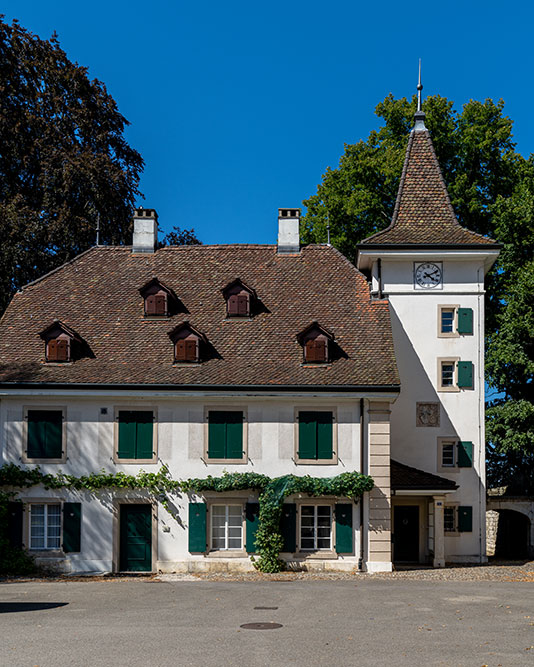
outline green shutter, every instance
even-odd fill
[[[246,506],[246,551],[249,553],[256,553],[255,540],[257,531],[259,524],[259,503],[247,503]]]
[[[77,503],[65,502],[63,505],[63,552],[81,552],[81,503]]]
[[[473,310],[470,308],[458,308],[458,334],[473,334]]]
[[[458,361],[458,387],[465,388],[473,388],[473,366],[472,362],[468,361]]]
[[[27,454],[28,458],[49,458],[56,459],[62,457],[62,428],[63,418],[62,411],[58,410],[28,410],[28,433]]]
[[[23,548],[23,503],[19,501],[15,501],[7,503],[7,538],[11,547],[19,549]],[[0,529],[4,527],[1,525]]]
[[[243,459],[243,412],[239,411],[225,412],[227,421],[226,430],[226,454],[225,458],[232,459]]]
[[[154,415],[152,411],[137,411],[133,413],[136,420],[136,447],[135,458],[140,459],[153,459],[153,441],[154,419]]]
[[[317,459],[332,459],[333,455],[333,414],[330,412],[317,412]]]
[[[119,431],[118,454],[118,459],[135,459],[137,431],[135,417],[135,412],[131,411],[119,411]]]
[[[472,518],[473,510],[472,506],[458,506],[458,532],[472,532]]]
[[[225,458],[226,448],[226,421],[224,417],[225,413],[218,411],[210,411],[208,417],[209,426],[208,427],[208,458],[221,459]]]
[[[206,503],[189,503],[189,551],[192,553],[201,553],[205,552],[207,548],[206,535],[207,530],[206,507]]]
[[[340,503],[335,505],[336,539],[335,549],[338,554],[352,554],[354,549],[353,544],[353,503]]]
[[[317,413],[315,412],[301,411],[303,412],[299,412],[299,446],[298,457],[301,459],[317,459]]]
[[[283,504],[280,525],[280,529],[283,540],[283,546],[282,551],[292,553],[296,551],[296,504],[292,503]]]
[[[469,441],[462,441],[457,443],[457,449],[458,455],[457,459],[458,463],[457,462],[458,467],[472,467],[473,463],[473,443]]]

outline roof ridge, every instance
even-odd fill
[[[91,251],[106,247],[107,246],[91,246],[91,247],[80,253],[62,264],[36,279],[22,286],[16,291],[14,296],[18,293],[40,282],[59,271],[63,269],[67,266],[74,263],[79,259],[87,254]]]

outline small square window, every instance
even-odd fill
[[[449,441],[444,441],[441,445],[441,465],[444,467],[455,467],[455,458],[456,443]]]
[[[450,334],[454,333],[454,328],[455,310],[452,308],[442,308],[441,311],[441,333],[446,334]]]
[[[456,532],[456,506],[444,506],[444,533],[451,533]]]
[[[445,361],[441,363],[441,387],[450,387],[454,386],[455,362]]]

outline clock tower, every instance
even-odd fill
[[[391,225],[368,238],[359,246],[357,265],[370,278],[372,298],[388,301],[392,324],[397,362],[401,380],[401,394],[392,406],[390,418],[390,496],[393,561],[426,562],[442,567],[447,562],[485,562],[485,496],[484,379],[484,278],[499,254],[500,246],[492,240],[460,226],[452,207],[421,107],[421,83],[414,127],[410,134]]]

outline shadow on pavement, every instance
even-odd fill
[[[0,613],[12,613],[32,611],[51,609],[59,607],[65,606],[69,603],[57,602],[0,602]]]

